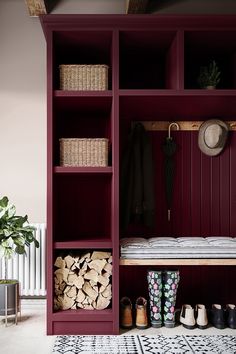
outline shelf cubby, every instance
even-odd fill
[[[179,84],[178,79],[178,69],[177,64],[178,60],[173,60],[173,58],[177,58],[178,54],[177,37],[177,31],[129,31],[121,31],[120,34],[120,86],[119,84],[120,89],[173,89],[177,88]]]
[[[61,95],[60,91],[56,91],[54,101],[54,113],[55,117],[54,122],[54,164],[59,166],[60,160],[60,153],[59,138],[107,138],[109,141],[109,145],[110,157],[111,155],[111,125],[112,103],[112,95],[106,92],[93,94],[87,93],[79,96],[78,92],[71,95],[69,91],[63,92]],[[111,158],[109,158],[109,165],[111,165]]]
[[[57,174],[54,179],[54,223],[55,227],[54,232],[54,242],[64,242],[89,240],[90,238],[98,240],[101,239],[111,240],[111,175],[91,174],[87,175],[85,174]]]
[[[111,59],[112,45],[112,31],[105,31],[101,30],[95,31],[81,31],[78,35],[78,31],[58,31],[54,32],[53,38],[54,50],[54,88],[59,90],[59,64],[103,64],[108,65],[109,69],[109,89],[112,89],[112,63]]]
[[[216,89],[235,89],[236,87],[236,30],[223,30],[225,31],[217,30],[191,30],[189,31],[185,31],[184,47],[185,55],[185,89],[193,89],[200,88],[197,81],[199,74],[200,66],[208,66],[211,61],[215,60],[221,73],[221,79]]]
[[[110,331],[113,318],[113,306],[112,297],[107,293],[104,298],[102,297],[103,291],[107,289],[112,295],[113,291],[112,272],[110,268],[112,265],[112,260],[108,258],[112,255],[112,248],[99,248],[95,247],[97,241],[88,248],[59,248],[54,250],[54,279],[52,288],[54,296],[53,310],[51,316],[54,326],[58,326],[57,333],[62,333],[60,327],[66,324],[66,333],[75,334],[79,326],[81,333],[86,333],[89,329],[88,323],[95,323],[96,332],[102,333],[107,325]],[[105,258],[92,258],[95,251],[107,252]],[[85,275],[93,272],[93,280]],[[103,268],[99,271],[96,267],[102,264]],[[105,283],[101,283],[101,279],[105,279]],[[75,325],[74,328],[71,324],[72,321]],[[65,277],[65,272],[70,275]],[[68,291],[73,291],[69,295]],[[91,308],[86,309],[87,305]],[[100,275],[103,278],[99,279]]]

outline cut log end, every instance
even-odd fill
[[[54,283],[55,293],[54,306],[55,310],[81,309],[92,310],[101,310],[107,308],[110,303],[112,295],[111,277],[112,273],[112,257],[110,252],[96,251],[91,253],[89,252],[79,257],[75,257],[68,255],[65,257],[57,257],[54,264],[56,268],[54,275]]]

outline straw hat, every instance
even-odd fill
[[[199,147],[203,153],[204,153],[209,156],[215,156],[221,153],[224,147],[226,142],[229,129],[228,125],[224,122],[220,120],[216,119],[206,120],[199,128],[198,143]]]

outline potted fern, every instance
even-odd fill
[[[204,66],[200,68],[200,74],[199,72],[198,82],[201,88],[208,89],[215,89],[218,84],[220,81],[220,77],[221,73],[215,61],[213,60],[214,61],[210,62],[208,66]]]
[[[19,290],[19,284],[18,280],[7,279],[8,269],[8,259],[12,259],[15,254],[25,254],[25,248],[29,246],[33,241],[38,249],[39,244],[34,235],[34,230],[36,229],[28,224],[28,216],[16,216],[16,209],[14,205],[9,203],[8,197],[4,196],[0,201],[0,260],[3,256],[5,263],[5,272],[4,279],[0,279],[0,315],[5,315],[5,291],[7,286],[7,315],[16,314],[17,310],[16,308],[16,304],[19,304],[19,298],[16,299],[16,288]],[[19,294],[18,290],[17,294]]]

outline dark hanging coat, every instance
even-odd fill
[[[127,228],[128,224],[133,221],[138,221],[150,227],[154,227],[155,205],[155,201],[153,179],[153,172],[152,149],[150,140],[145,130],[144,126],[140,123],[136,123],[133,127],[130,136],[129,135],[127,146],[123,154],[121,173],[121,192],[120,196],[121,200],[120,216],[121,220],[121,227],[123,230]]]

